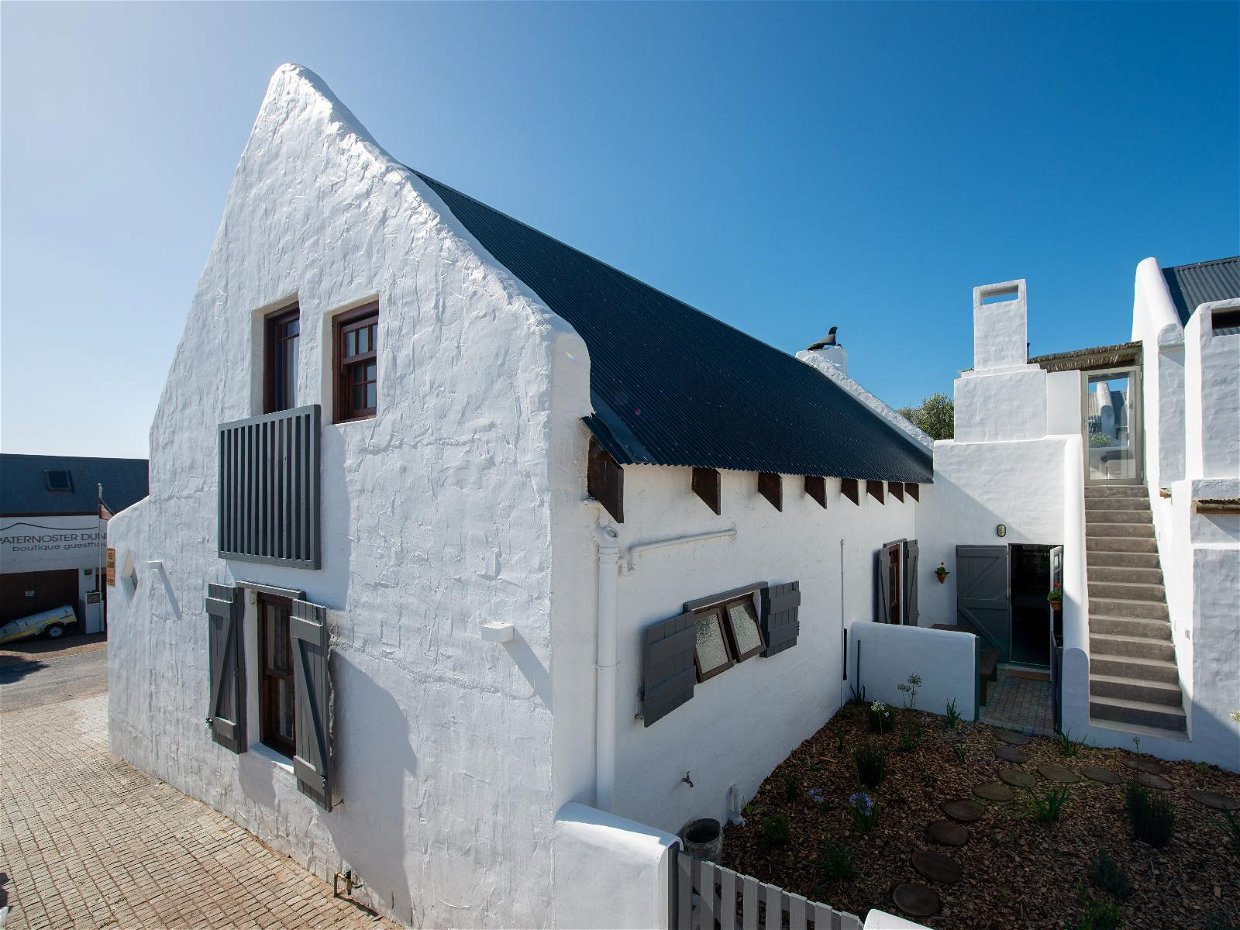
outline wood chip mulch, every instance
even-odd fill
[[[895,887],[924,881],[910,860],[919,849],[948,854],[963,874],[956,884],[929,883],[942,901],[937,914],[916,919],[935,930],[1074,927],[1083,918],[1089,898],[1109,904],[1114,898],[1089,884],[1091,861],[1104,848],[1129,877],[1133,894],[1118,904],[1124,930],[1209,930],[1240,926],[1240,854],[1220,827],[1224,814],[1189,795],[1240,799],[1240,776],[1203,764],[1156,760],[1124,750],[1081,747],[1075,756],[1063,756],[1057,741],[1038,737],[1022,747],[1029,761],[1019,767],[1037,779],[1033,791],[1067,790],[1069,798],[1058,823],[1039,823],[1032,817],[1029,790],[1012,787],[1012,802],[983,802],[985,813],[967,826],[968,841],[958,849],[934,845],[926,839],[927,827],[943,819],[943,802],[976,797],[973,790],[1014,766],[994,753],[1005,742],[991,726],[963,723],[948,731],[939,716],[903,710],[894,733],[870,734],[862,708],[847,705],[771,774],[746,808],[747,824],[725,828],[723,865],[861,917],[874,907],[899,913],[892,896]],[[1173,803],[1177,827],[1170,845],[1159,850],[1133,839],[1124,803],[1125,782],[1142,770],[1168,782],[1169,790],[1156,792]],[[870,742],[887,750],[885,778],[877,788],[859,789],[854,774],[851,750]],[[854,831],[848,809],[849,796],[864,789],[880,806],[878,823],[869,834]],[[851,879],[828,879],[822,865],[827,844],[848,847],[859,874]],[[1087,779],[1072,783],[1051,782],[1037,773],[1040,766],[1097,774],[1100,769],[1123,776],[1119,784]],[[782,813],[789,820],[790,843],[773,847],[763,842],[763,825]],[[901,732],[918,720],[923,737],[918,748],[900,751]]]

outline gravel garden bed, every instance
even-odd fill
[[[915,711],[887,709],[885,729],[869,705],[849,704],[774,771],[745,809],[746,825],[726,828],[723,860],[728,867],[862,917],[871,907],[901,913],[930,927],[957,930],[1013,928],[1115,928],[1173,930],[1240,928],[1240,837],[1232,834],[1222,809],[1240,799],[1240,776],[1201,764],[1164,762],[1136,751],[1100,749],[1054,739],[1029,737]],[[881,767],[882,779],[870,787],[859,782],[856,751],[871,782]],[[1130,806],[1154,843],[1136,840]],[[1231,815],[1240,830],[1240,810]]]

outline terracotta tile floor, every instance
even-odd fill
[[[1050,682],[1033,680],[1012,675],[1003,669],[999,669],[999,682],[990,684],[987,703],[981,707],[981,720],[988,724],[1043,735],[1054,735]]]

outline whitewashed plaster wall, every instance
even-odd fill
[[[1196,311],[1184,329],[1185,355],[1185,420],[1186,478],[1228,478],[1240,476],[1240,335],[1214,333],[1211,320],[1214,312],[1240,308],[1240,299],[1201,305]]]
[[[313,74],[286,65],[274,75],[232,185],[224,215],[151,429],[151,496],[111,521],[109,538],[121,561],[137,557],[139,584],[111,600],[110,739],[116,753],[223,812],[324,878],[348,866],[367,883],[359,895],[376,909],[412,925],[537,926],[547,920],[555,813],[551,763],[551,510],[561,478],[552,474],[551,428],[588,411],[588,358],[582,341],[492,261],[418,180],[384,153]],[[220,561],[215,555],[216,425],[257,411],[255,321],[262,312],[297,298],[302,318],[298,401],[330,408],[330,315],[377,298],[380,306],[378,415],[372,420],[323,427],[323,568],[315,571]],[[292,777],[268,752],[233,754],[212,742],[203,724],[208,702],[205,584],[242,579],[298,589],[329,608],[336,726],[335,767],[343,803],[327,814],[298,792]],[[516,622],[516,637],[506,648],[482,642],[478,627],[495,620]],[[162,574],[143,570],[147,559],[163,560]]]
[[[859,507],[841,495],[839,480],[827,480],[828,506],[825,510],[804,493],[801,477],[783,476],[783,512],[778,512],[757,491],[756,474],[721,471],[722,515],[715,515],[690,489],[690,469],[629,465],[625,470],[625,523],[616,527],[621,547],[684,535],[736,529],[735,539],[716,539],[646,552],[634,558],[635,571],[619,577],[616,813],[675,833],[694,817],[726,817],[730,786],[738,785],[742,801],[751,798],[764,778],[838,709],[848,688],[843,681],[843,623],[874,618],[875,551],[888,541],[912,537],[918,502],[888,499],[884,505],[865,495]],[[801,582],[800,639],[795,646],[771,658],[753,657],[696,686],[694,698],[646,728],[637,718],[641,680],[641,634],[648,624],[680,614],[684,602],[759,582]],[[690,771],[693,788],[681,780]]]
[[[850,664],[853,676],[864,686],[866,701],[880,701],[894,707],[904,706],[911,695],[898,689],[913,674],[923,679],[915,699],[916,709],[943,715],[951,702],[964,720],[974,720],[978,681],[975,651],[977,640],[973,634],[903,625],[856,622],[849,626]]]

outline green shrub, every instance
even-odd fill
[[[763,822],[760,835],[760,844],[766,849],[785,846],[791,842],[789,820],[785,814],[780,813],[767,818]]]
[[[1240,852],[1240,820],[1229,810],[1223,810],[1224,819],[1216,819],[1215,823],[1227,836],[1230,843],[1237,852]]]
[[[847,881],[856,878],[858,874],[855,862],[848,847],[827,841],[824,848],[822,857],[818,860],[817,867],[825,881]]]
[[[1121,916],[1118,906],[1113,902],[1101,900],[1089,897],[1086,903],[1086,911],[1080,922],[1075,925],[1076,930],[1118,930],[1121,926]]]
[[[952,698],[946,706],[944,725],[948,729],[955,729],[962,718],[956,707],[956,701]]]
[[[1133,828],[1135,838],[1157,848],[1162,848],[1169,844],[1174,835],[1175,823],[1174,810],[1169,798],[1164,795],[1152,793],[1134,781],[1128,783],[1126,790],[1126,805],[1129,818]]]
[[[1030,803],[1034,819],[1042,823],[1053,823],[1058,821],[1069,797],[1069,793],[1067,787],[1057,787],[1041,793],[1030,790],[1031,799]]]
[[[921,745],[923,737],[923,731],[920,719],[915,716],[910,716],[901,734],[898,746],[900,752],[909,752],[915,750]]]
[[[879,747],[867,744],[857,748],[853,752],[853,761],[858,780],[863,786],[875,787],[881,783],[885,775],[885,752]]]
[[[1056,741],[1061,755],[1068,757],[1076,757],[1082,744],[1070,738],[1070,730],[1059,733],[1056,736]]]
[[[869,705],[867,712],[867,720],[870,731],[875,733],[882,734],[891,731],[894,725],[894,716],[891,708],[881,702],[875,702]]]
[[[785,798],[788,802],[792,802],[796,801],[800,798],[802,793],[800,780],[794,773],[788,772],[783,775],[783,781],[785,793]]]
[[[1091,862],[1090,881],[1095,887],[1112,895],[1116,900],[1123,901],[1130,897],[1132,893],[1132,889],[1128,876],[1105,849],[1100,849]]]
[[[847,808],[855,828],[860,832],[869,832],[877,824],[879,815],[879,805],[876,799],[864,792],[856,792],[850,796]]]

